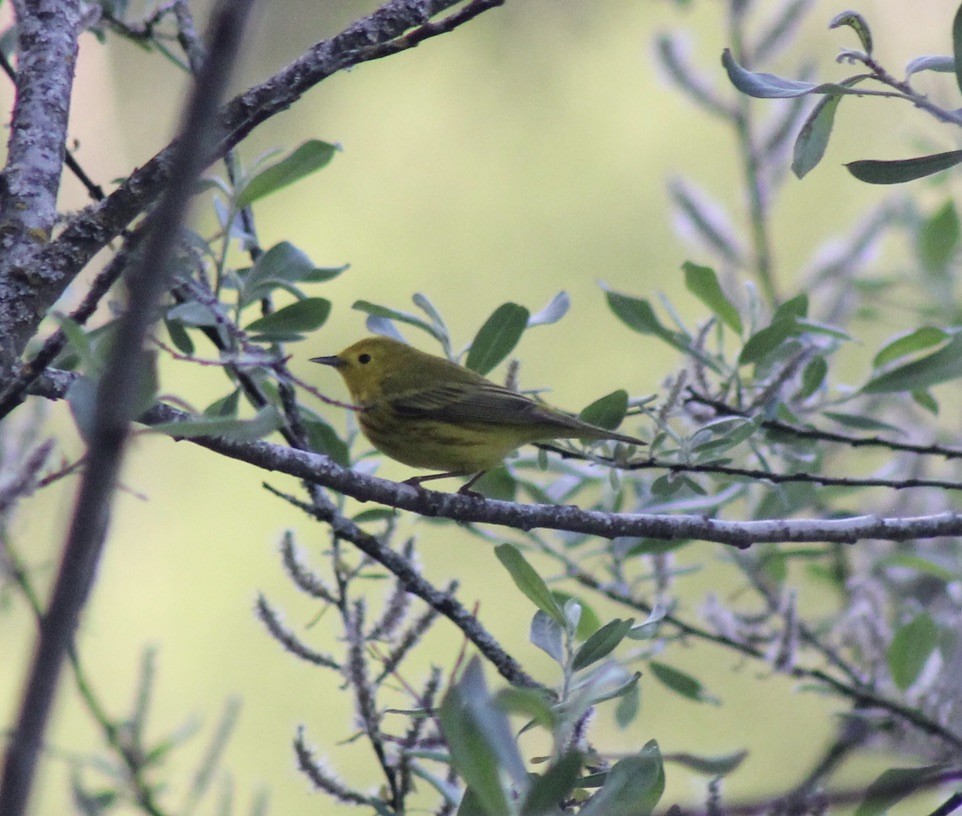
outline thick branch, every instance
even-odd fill
[[[744,549],[760,543],[830,542],[852,544],[865,539],[898,541],[962,535],[962,514],[949,512],[926,516],[895,518],[865,515],[838,519],[785,519],[730,521],[701,516],[587,511],[574,506],[530,505],[432,491],[361,474],[342,467],[323,455],[284,447],[264,441],[241,442],[220,437],[197,437],[190,441],[228,457],[254,465],[263,470],[284,473],[363,501],[370,501],[423,515],[447,518],[457,521],[492,524],[524,530],[540,528],[582,533],[607,538],[633,536],[669,540],[690,539],[712,541]],[[73,376],[68,373],[51,371],[37,382],[34,393],[52,399],[62,399]],[[165,405],[157,405],[138,419],[147,425],[190,420],[192,416]]]
[[[34,261],[38,251],[49,240],[56,216],[56,200],[61,177],[80,22],[80,0],[25,0],[16,4],[19,59],[16,100],[11,121],[7,164],[0,179],[0,370],[11,364],[21,351],[26,338],[17,328],[23,325],[36,325],[38,318],[32,311],[31,295],[40,283],[41,272]]]

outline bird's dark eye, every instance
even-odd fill
[[[362,365],[370,362],[372,358],[370,354],[366,353],[359,354],[358,360]]]

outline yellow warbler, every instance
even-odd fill
[[[377,449],[393,459],[413,467],[444,471],[406,480],[415,485],[431,478],[475,475],[459,492],[469,492],[470,484],[523,444],[562,438],[618,441],[632,445],[644,445],[644,441],[595,426],[492,382],[472,370],[385,337],[371,336],[357,342],[335,356],[313,357],[311,361],[334,367],[342,376],[359,411],[360,430]]]

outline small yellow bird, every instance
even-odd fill
[[[470,493],[470,487],[484,472],[499,465],[507,455],[525,443],[565,438],[618,441],[631,445],[646,445],[642,440],[595,426],[492,382],[477,373],[447,360],[385,337],[373,336],[360,340],[335,356],[314,357],[310,361],[334,367],[342,376],[359,411],[358,416],[361,431],[378,450],[405,465],[444,472],[407,479],[406,483],[416,485],[428,480],[453,476],[473,476],[458,492]]]

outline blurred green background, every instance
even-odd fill
[[[598,281],[645,298],[663,291],[693,324],[706,316],[683,289],[679,266],[684,260],[711,261],[675,235],[665,190],[667,179],[679,174],[692,179],[744,221],[739,165],[733,135],[670,87],[654,64],[652,40],[659,31],[685,30],[691,56],[722,94],[732,97],[718,60],[726,41],[722,4],[616,0],[525,0],[487,13],[453,33],[330,79],[258,130],[239,150],[247,165],[272,148],[290,149],[309,137],[338,142],[344,149],[324,171],[267,199],[255,209],[261,243],[292,241],[320,265],[352,264],[349,272],[311,293],[334,300],[333,317],[304,348],[292,346],[296,369],[334,397],[344,396],[339,379],[303,363],[308,356],[333,353],[365,333],[363,316],[349,305],[360,297],[407,310],[413,291],[428,294],[448,321],[457,344],[465,345],[492,310],[508,299],[536,310],[563,288],[573,303],[562,323],[530,331],[517,349],[524,387],[551,387],[549,400],[573,411],[618,386],[636,395],[657,392],[679,356],[617,323],[606,308]],[[98,585],[80,628],[77,645],[94,684],[116,715],[131,705],[140,653],[154,646],[159,681],[150,722],[156,735],[195,721],[208,727],[170,760],[180,785],[169,801],[175,810],[185,787],[182,776],[201,755],[211,726],[227,698],[243,699],[242,715],[226,758],[242,806],[259,787],[268,788],[274,814],[329,812],[333,805],[295,771],[291,740],[299,723],[341,776],[362,789],[377,782],[365,744],[336,745],[354,734],[354,720],[335,679],[284,655],[253,616],[254,597],[263,591],[299,629],[316,611],[297,597],[278,566],[277,543],[288,528],[318,564],[327,536],[260,488],[264,474],[181,443],[141,433],[132,443]],[[656,737],[664,751],[753,752],[723,788],[731,798],[763,794],[800,779],[830,736],[835,700],[802,692],[721,650],[675,644],[665,658],[697,675],[725,705],[694,705],[643,679],[642,713],[629,731],[597,740],[629,751]],[[185,81],[161,59],[112,38],[106,50],[84,35],[71,131],[81,163],[103,185],[149,158],[175,131]],[[906,107],[856,100],[842,107],[827,158],[805,181],[789,180],[772,223],[778,272],[784,292],[815,250],[887,193],[857,183],[840,166],[845,160],[909,156],[918,137],[944,145],[947,137]],[[551,666],[526,639],[530,610],[486,545],[452,527],[414,523],[425,573],[438,584],[458,577],[462,599],[509,648],[552,683]],[[311,45],[375,6],[372,2],[263,2],[235,85],[238,90],[273,73]],[[896,70],[920,53],[949,53],[952,4],[930,0],[901,5],[879,0],[856,6],[872,23],[880,61]],[[66,672],[33,813],[65,812],[69,755],[101,749]],[[53,575],[76,484],[71,478],[26,503],[8,535],[45,582]],[[35,628],[18,598],[8,592],[0,622],[0,704],[4,722],[11,722]],[[683,560],[705,567],[680,581],[684,615],[695,617],[706,590],[724,593],[736,585],[723,548],[705,545],[687,549]],[[832,62],[839,47],[855,45],[850,32],[825,30],[839,4],[818,1],[792,54],[814,54],[820,79],[842,75]],[[164,388],[201,408],[227,391],[219,372],[182,366],[165,368]],[[461,642],[452,626],[441,622],[419,664],[425,673],[432,656],[448,669]],[[670,768],[665,801],[702,802],[705,783]],[[323,651],[340,631],[332,615],[310,631]],[[73,210],[87,204],[77,183],[67,178],[62,205]],[[62,406],[38,406],[58,429],[70,425]],[[832,603],[814,590],[800,599],[803,609]],[[796,76],[799,62],[795,56],[768,68]],[[341,429],[345,416],[325,407],[324,414]],[[405,469],[388,464],[381,473],[403,479]],[[435,352],[426,338],[405,332],[420,347]],[[605,711],[594,728],[615,731]],[[890,273],[897,253],[876,262]],[[271,476],[272,485],[294,489],[293,483]],[[924,79],[938,95],[941,78]]]

